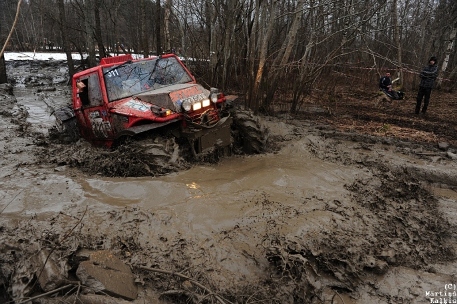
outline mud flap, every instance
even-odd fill
[[[182,134],[184,137],[188,139],[191,144],[192,148],[194,154],[203,154],[211,151],[215,148],[221,148],[229,146],[232,144],[231,130],[232,118],[230,117],[225,117],[216,125],[212,128],[208,128],[190,131],[183,131]]]

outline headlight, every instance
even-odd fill
[[[218,94],[217,94],[214,93],[210,95],[211,100],[213,103],[217,103],[218,99]]]
[[[181,101],[179,101],[182,107],[182,108],[185,112],[196,111],[201,109],[205,107],[209,107],[211,104],[211,100],[207,98],[205,98],[204,94],[199,94],[194,96],[188,97],[181,102]]]
[[[202,107],[208,107],[210,104],[210,100],[209,99],[205,99],[203,100],[202,101]]]
[[[185,100],[182,104],[183,109],[187,112],[191,110],[192,106],[192,102],[189,100]]]
[[[194,111],[198,110],[202,108],[202,106],[201,102],[195,102],[192,106],[193,111]]]

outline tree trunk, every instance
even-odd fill
[[[69,68],[69,74],[70,78],[74,75],[75,71],[74,64],[70,48],[67,37],[68,36],[67,32],[66,23],[66,15],[64,3],[64,0],[58,0],[57,3],[58,4],[59,16],[60,21],[59,28],[61,33],[61,37],[63,45],[64,50],[66,55],[68,68]]]
[[[86,0],[85,11],[85,15],[86,45],[88,54],[88,58],[87,63],[90,68],[96,66],[96,59],[94,35],[95,30],[94,1],[96,0]]]
[[[2,53],[2,56],[0,58],[0,84],[3,83],[7,83],[7,79],[6,68],[4,55]]]
[[[170,20],[172,4],[172,0],[166,0],[166,2],[164,12],[164,26],[165,44],[166,52],[171,53],[172,51],[171,43],[170,28]]]
[[[101,4],[100,1],[102,0],[95,0],[94,7],[94,17],[95,21],[94,36],[95,40],[96,40],[99,51],[99,57],[102,58],[106,57],[106,54],[104,45],[102,37],[101,23],[100,16],[100,8]]]
[[[234,0],[227,0],[227,17],[225,27],[225,31],[223,55],[222,76],[222,89],[225,90],[227,82],[228,74],[229,74],[230,62],[232,54],[232,45],[231,41],[235,33],[236,23],[237,16],[239,15],[237,4],[238,2]]]
[[[451,91],[454,91],[457,87],[457,81],[454,80],[457,78],[457,66],[455,66],[453,70],[450,72],[449,77],[451,80],[451,88],[450,86]]]
[[[268,82],[270,85],[268,89],[266,98],[263,102],[262,107],[268,110],[276,92],[278,85],[278,83],[288,71],[287,67],[294,44],[295,45],[297,34],[303,15],[303,8],[306,0],[299,0],[295,9],[294,18],[292,25],[283,44],[281,48],[282,52],[282,56],[279,56],[274,60],[273,65],[272,73],[270,73]]]
[[[316,23],[322,21],[314,19],[319,19],[316,15],[315,1],[313,0],[310,3],[310,7],[308,15],[308,19],[307,24],[309,29],[310,35],[308,42],[305,47],[303,54],[300,60],[300,63],[298,71],[298,77],[299,81],[295,81],[293,85],[293,95],[292,102],[290,108],[290,113],[295,113],[298,109],[299,105],[303,98],[304,93],[308,89],[306,85],[307,83],[306,79],[308,74],[308,64],[311,52],[314,44],[316,32],[315,28],[319,25]],[[318,14],[319,16],[322,14]]]
[[[0,84],[3,83],[7,83],[6,65],[5,62],[4,54],[3,53],[0,57]],[[0,34],[2,31],[2,25],[5,24],[4,20],[2,19],[0,19]],[[4,38],[3,40],[0,36],[0,46],[2,46],[2,49],[5,43]]]
[[[4,52],[13,32],[18,20],[22,0],[19,0],[17,6],[16,14],[10,31],[9,34],[1,48],[0,55],[1,60],[0,61],[0,83],[6,83],[7,81],[6,69],[4,56]]]
[[[162,53],[162,49],[161,30],[161,9],[160,0],[156,0],[156,13],[157,17],[156,24],[156,37],[157,51],[157,55],[161,55]]]
[[[268,47],[275,25],[275,20],[276,12],[275,1],[272,1],[271,4],[263,4],[263,11],[262,15],[264,19],[263,24],[268,24],[267,29],[261,40],[262,41],[260,49],[259,63],[254,81],[252,92],[249,103],[254,112],[258,112],[260,105],[261,96],[260,87],[263,79],[267,56],[268,54]],[[265,7],[269,5],[270,16],[269,19],[266,15],[268,10]]]
[[[212,7],[216,4],[211,0],[207,0],[205,10],[206,8],[206,23],[208,28],[209,46],[209,53],[211,80],[212,83],[215,83],[217,79],[218,67],[218,55],[219,57],[217,46],[217,33],[215,25],[217,18],[216,10]]]
[[[428,23],[430,18],[431,17],[427,14],[430,13],[426,10],[422,11],[418,5],[419,12],[421,10],[424,15],[423,14],[420,18],[421,21],[420,26],[421,30],[420,37],[421,37],[419,45],[420,51],[420,58],[424,59],[422,58],[428,57],[428,55],[430,51],[430,43],[429,41],[431,40],[427,32]],[[425,0],[423,5],[420,7],[429,7],[429,1],[431,0]]]
[[[146,27],[147,21],[147,9],[146,0],[141,0],[140,5],[140,27],[141,31],[140,36],[140,41],[143,54],[143,57],[146,58],[149,56],[148,35],[148,31]]]
[[[310,75],[308,65],[309,59],[314,42],[314,35],[313,33],[305,49],[304,54],[301,59],[298,77],[299,81],[295,81],[293,87],[293,97],[292,102],[290,108],[290,113],[294,113],[297,111],[302,99],[306,92],[306,91],[310,92],[309,86],[307,85],[311,82],[307,79]]]
[[[187,51],[186,53],[187,46],[187,42],[186,35],[188,24],[187,26],[187,21],[189,17],[188,14],[187,5],[183,5],[183,16],[180,22],[179,23],[180,32],[181,36],[181,44],[177,51],[177,55],[187,57]]]
[[[441,75],[444,75],[444,72],[446,72],[449,62],[454,46],[457,33],[457,22],[455,22],[453,28],[451,29],[448,42],[441,70]],[[442,83],[442,78],[439,78],[437,84],[437,88],[441,87]]]
[[[401,90],[403,86],[403,79],[402,58],[402,47],[400,37],[400,27],[398,17],[398,11],[397,13],[398,5],[397,0],[393,0],[392,7],[392,15],[394,30],[394,36],[395,44],[397,48],[397,74],[400,79],[398,85]]]
[[[255,61],[257,35],[259,27],[260,9],[260,0],[255,0],[254,15],[251,28],[250,28],[248,23],[246,24],[247,28],[246,31],[248,39],[246,42],[248,48],[247,53],[247,70],[249,82],[246,99],[246,106],[250,106],[250,102],[254,99],[252,98],[253,92],[255,76],[256,59]]]

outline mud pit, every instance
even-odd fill
[[[0,96],[1,109],[0,126],[2,152],[0,182],[1,239],[0,256],[1,302],[21,303],[27,298],[45,293],[36,279],[37,267],[32,261],[43,250],[66,276],[61,285],[67,288],[51,296],[35,298],[35,303],[125,303],[118,297],[88,298],[92,292],[85,284],[79,286],[76,274],[82,249],[109,250],[132,269],[139,296],[132,303],[346,303],[433,303],[437,301],[457,301],[457,296],[436,296],[437,292],[454,292],[457,267],[456,261],[457,170],[455,138],[436,135],[434,141],[409,140],[386,134],[359,132],[360,120],[347,123],[349,115],[336,115],[330,123],[327,115],[317,115],[310,110],[290,124],[284,124],[285,119],[264,118],[270,130],[271,151],[265,154],[225,158],[214,164],[187,164],[184,168],[141,177],[107,177],[105,173],[84,166],[92,153],[107,154],[82,142],[72,145],[61,145],[49,140],[47,132],[49,108],[68,94],[60,64],[33,67],[28,63],[23,63],[32,77],[24,88],[15,86],[16,101],[3,90]],[[25,73],[18,64],[13,71],[9,65],[10,79]],[[414,118],[423,126],[431,122]],[[125,159],[112,158],[126,165]],[[34,78],[39,86],[31,87]],[[98,154],[92,160],[101,161]],[[451,131],[456,125],[449,122]]]

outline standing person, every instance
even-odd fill
[[[415,111],[418,115],[421,109],[422,99],[424,99],[424,104],[422,108],[422,113],[425,114],[427,110],[430,98],[431,93],[433,86],[438,74],[437,58],[433,55],[429,60],[428,66],[424,67],[420,75],[421,80],[420,82],[419,89],[416,101],[417,101]]]

